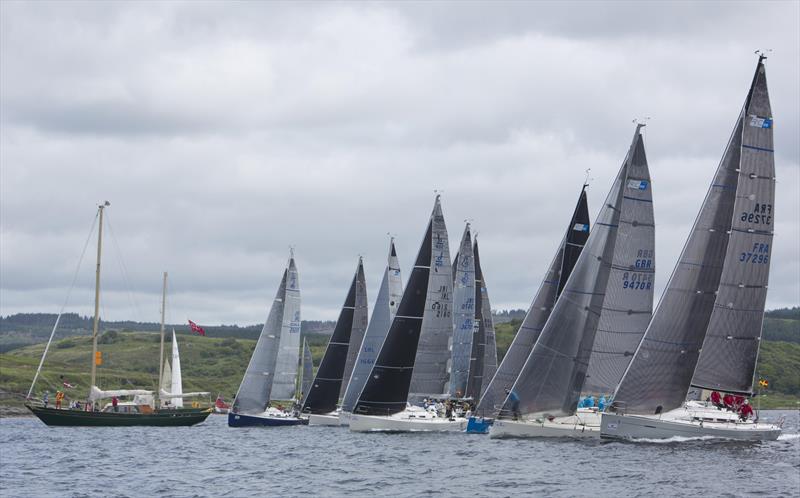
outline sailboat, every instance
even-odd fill
[[[302,404],[302,413],[309,416],[309,425],[340,425],[340,411],[336,408],[347,387],[343,379],[349,379],[367,327],[368,310],[363,260],[359,257],[358,264],[341,311],[313,382]]]
[[[628,152],[583,249],[539,337],[507,397],[503,408],[489,431],[490,437],[600,437],[600,415],[594,410],[578,412],[578,400],[590,380],[589,369],[593,356],[601,354],[624,361],[632,356],[634,345],[627,352],[623,350],[596,351],[595,344],[607,344],[606,337],[619,338],[634,337],[635,344],[643,333],[652,312],[654,267],[653,262],[655,240],[651,184],[641,131],[643,124],[638,124]],[[615,362],[599,370],[608,377],[612,377],[619,363]]]
[[[212,409],[191,408],[187,409],[163,409],[157,406],[152,391],[139,389],[100,390],[97,386],[97,366],[102,363],[102,354],[98,349],[101,267],[103,221],[104,211],[111,204],[107,201],[98,206],[98,234],[95,282],[95,305],[92,338],[91,375],[89,395],[84,409],[63,409],[53,408],[28,402],[25,406],[43,422],[50,426],[190,426],[205,421]],[[110,403],[98,410],[99,400],[119,397],[133,397],[133,402],[122,402],[114,406]],[[53,335],[51,335],[42,356],[28,396],[29,399],[46,357]]]
[[[507,392],[511,389],[542,330],[583,248],[590,231],[590,224],[586,191],[587,184],[584,184],[566,231],[522,323],[500,364],[484,391],[476,408],[474,416],[470,417],[467,432],[485,434],[495,418],[499,413],[506,398]]]
[[[388,333],[350,417],[350,430],[359,432],[372,431],[463,431],[466,426],[466,419],[443,417],[432,408],[427,409],[417,405],[424,398],[446,398],[448,385],[447,364],[450,353],[448,347],[452,333],[452,276],[447,235],[439,195],[437,195],[425,234],[407,285]]]
[[[210,392],[190,392],[184,393],[182,386],[182,375],[179,350],[176,335],[173,328],[172,335],[172,367],[165,359],[165,369],[162,378],[162,386],[159,391],[159,398],[162,408],[169,408],[178,409],[183,408],[183,399],[189,397],[208,396]]]
[[[349,425],[350,415],[371,371],[373,365],[388,333],[390,326],[399,306],[403,291],[400,268],[393,237],[390,242],[387,263],[378,293],[374,308],[361,344],[341,405],[340,420],[343,425]]]
[[[752,394],[754,373],[759,349],[769,273],[770,254],[773,237],[775,176],[772,119],[763,55],[759,55],[754,77],[726,148],[694,225],[656,311],[614,395],[613,402],[602,415],[601,435],[605,438],[634,438],[711,437],[744,440],[775,440],[781,432],[781,426],[750,420],[741,420],[737,413],[696,401],[685,401],[690,386],[748,396]]]
[[[300,313],[300,294],[298,273],[292,251],[287,267],[284,271],[279,287],[241,383],[228,415],[228,426],[233,427],[306,425],[308,420],[299,416],[299,411],[293,408],[286,409],[280,404],[274,407],[270,406],[270,400],[278,400],[292,404],[296,403],[297,378],[299,358],[301,324]]]

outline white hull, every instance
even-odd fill
[[[340,418],[339,412],[332,412],[328,414],[310,414],[308,417],[310,426],[337,426],[346,425]]]
[[[697,415],[705,415],[708,410],[696,411],[684,407],[659,415],[621,415],[603,412],[601,422],[601,437],[613,439],[669,439],[677,437],[686,438],[713,438],[752,441],[776,440],[781,432],[781,428],[775,425],[748,421],[729,420],[721,421],[718,420],[732,418],[726,414],[720,417],[708,418]]]
[[[339,415],[340,425],[347,426],[349,426],[351,421],[352,413],[348,412],[340,412]]]
[[[419,412],[404,411],[390,416],[373,416],[349,414],[350,430],[356,432],[462,432],[466,430],[467,418],[460,418],[448,419],[443,417],[433,416],[423,418],[415,415]]]
[[[600,435],[600,417],[598,413],[582,413],[578,416],[556,418],[552,420],[534,421],[525,421],[495,420],[489,431],[490,438],[575,438],[580,439],[591,438],[598,439]]]

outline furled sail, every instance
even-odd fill
[[[587,198],[584,185],[567,228],[566,234],[559,245],[540,286],[518,331],[497,370],[484,391],[476,410],[480,416],[494,417],[498,414],[506,398],[506,390],[511,389],[543,328],[559,295],[558,289],[563,288],[559,281],[566,282],[574,265],[573,257],[576,261],[589,235],[589,218]],[[570,247],[569,251],[565,252],[565,247]]]
[[[310,390],[313,379],[313,362],[311,350],[306,340],[304,338],[303,343],[302,370],[302,376],[301,391],[299,399],[304,403],[306,397]]]
[[[611,395],[623,375],[652,317],[654,294],[655,256],[655,229],[653,208],[652,185],[642,137],[638,135],[627,165],[627,176],[621,203],[622,214],[620,218],[603,308],[592,347],[583,392],[599,395]]]
[[[354,408],[353,413],[368,415],[390,415],[404,410],[408,400],[417,351],[425,315],[432,313],[446,314],[448,328],[452,331],[450,302],[440,303],[434,308],[429,296],[431,286],[443,284],[430,278],[437,263],[435,259],[439,253],[434,245],[441,246],[440,241],[441,234],[434,235],[434,231],[440,232],[444,224],[438,195],[422,243],[398,308],[382,346]],[[447,290],[449,290],[451,276],[448,271]]]
[[[175,332],[173,329],[172,334],[172,364],[170,393],[173,395],[182,395],[182,376],[180,358],[178,346]],[[183,407],[183,402],[182,398],[178,397],[173,400],[172,404],[174,407],[179,408]]]
[[[364,276],[362,260],[359,257],[358,265],[332,335],[322,359],[311,387],[304,401],[302,409],[304,413],[322,414],[329,413],[335,410],[338,403],[346,368],[353,330],[362,326],[364,322],[356,324],[354,318],[356,310],[357,294],[364,293]]]
[[[402,297],[402,283],[399,263],[393,239],[391,239],[387,265],[385,270],[371,319],[368,324],[343,400],[341,410],[347,412],[352,411],[375,361],[388,332]]]
[[[232,405],[232,412],[237,413],[259,413],[264,412],[268,405],[274,385],[276,366],[287,294],[286,284],[289,269],[285,269],[277,292],[264,325],[258,339],[247,368]]]
[[[695,376],[695,385],[749,393],[760,339],[770,255],[774,210],[774,168],[772,142],[772,121],[763,62],[761,57],[746,99],[694,225],[651,322],[614,396],[613,409],[635,414],[654,414],[680,407]],[[703,364],[698,365],[702,347]]]
[[[424,398],[446,396],[449,378],[447,367],[450,356],[449,347],[453,332],[452,311],[453,300],[452,291],[453,280],[449,249],[449,240],[440,202],[437,197],[431,221],[431,256],[429,280],[427,287],[425,310],[417,348],[410,388],[411,395],[408,401],[419,402]]]
[[[473,337],[476,324],[475,319],[476,313],[475,266],[470,228],[471,224],[467,223],[463,233],[459,250],[455,259],[453,291],[453,321],[452,354],[449,392],[451,397],[460,398],[467,396],[467,386],[469,381],[470,367],[473,350]]]
[[[640,179],[641,171],[629,175],[632,163],[643,143],[638,125],[630,148],[584,247],[543,330],[512,389],[519,401],[515,403],[510,395],[499,415],[508,417],[515,412],[530,414],[570,415],[574,413],[584,383],[595,335],[602,315],[610,311],[604,307],[607,294],[629,290],[614,288],[619,282],[612,281],[612,289],[608,286],[614,263],[620,224],[631,224],[632,215],[640,206],[626,201],[625,196],[636,196],[636,192],[649,189],[649,182]],[[626,240],[620,240],[620,250],[630,251]]]
[[[285,291],[284,309],[281,328],[278,353],[271,398],[278,400],[288,400],[294,398],[295,392],[300,350],[301,321],[300,308],[301,303],[298,272],[292,254],[287,271]]]

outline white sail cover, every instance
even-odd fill
[[[413,403],[429,397],[441,397],[447,395],[449,378],[447,368],[450,355],[449,346],[453,331],[452,306],[453,302],[452,289],[452,272],[447,231],[439,197],[437,195],[431,222],[431,241],[432,245],[431,264],[426,296],[426,302],[410,385],[409,400]]]
[[[296,382],[299,360],[301,327],[299,278],[294,259],[291,256],[287,272],[286,288],[278,355],[275,370],[275,378],[273,383],[271,399],[282,400],[289,400],[295,398]]]
[[[351,412],[362,390],[387,334],[402,297],[403,290],[400,267],[393,239],[390,244],[388,260],[370,321],[367,327],[341,406],[342,411]]]
[[[283,318],[287,292],[286,288],[288,269],[284,269],[280,284],[266,320],[258,339],[247,368],[232,405],[232,412],[237,413],[261,413],[265,411],[268,405],[273,387],[280,339],[282,331]]]
[[[450,385],[449,392],[451,397],[462,398],[466,396],[470,370],[470,362],[472,355],[472,346],[475,324],[475,271],[470,224],[466,223],[458,253],[455,259],[453,291],[453,319],[452,358],[450,372]]]
[[[172,404],[177,408],[183,408],[183,401],[180,396],[183,394],[182,389],[182,376],[179,350],[175,332],[173,328],[172,335],[172,361],[171,382],[170,393],[176,396]]]
[[[101,390],[96,386],[92,386],[90,390],[90,395],[89,397],[90,401],[95,401],[106,398],[126,396],[141,396],[152,395],[153,391],[134,389],[136,390],[117,389],[119,390]]]
[[[774,165],[772,139],[772,121],[763,62],[761,57],[744,105],[737,119],[730,139],[685,246],[651,322],[615,394],[612,409],[637,414],[660,413],[682,406],[691,382],[701,387],[746,393],[750,391],[761,332],[772,241],[774,217]]]
[[[641,179],[642,171],[631,167],[639,149],[643,147],[639,124],[625,160],[601,209],[593,229],[555,306],[512,389],[519,401],[517,406],[510,395],[499,415],[506,417],[518,412],[525,414],[571,415],[575,412],[580,394],[583,388],[594,341],[599,324],[613,322],[614,330],[628,330],[627,319],[631,316],[617,308],[605,307],[606,296],[635,290],[622,286],[624,277],[617,273],[615,252],[619,250],[626,254],[637,249],[632,248],[636,243],[624,238],[617,243],[621,225],[633,226],[636,213],[641,207],[637,201],[627,202],[626,196],[639,196],[650,188],[649,181]]]

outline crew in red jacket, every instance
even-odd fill
[[[730,410],[732,410],[733,409],[734,399],[733,395],[726,393],[723,398],[723,402],[725,407]]]
[[[753,415],[753,410],[748,400],[745,399],[742,404],[739,408],[739,413],[741,421],[746,421],[749,417]]]
[[[713,405],[717,407],[722,407],[720,393],[716,391],[713,391],[710,396],[710,400]]]

